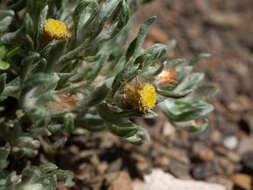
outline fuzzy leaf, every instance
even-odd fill
[[[125,138],[130,137],[135,135],[140,127],[137,125],[133,123],[126,118],[121,117],[117,114],[109,107],[105,104],[99,104],[97,108],[99,115],[105,120],[107,125],[112,132],[114,134]]]
[[[69,113],[70,114],[66,114],[64,117],[63,125],[63,129],[67,132],[69,132],[69,133],[74,129],[75,125],[74,115]]]
[[[15,14],[15,12],[11,10],[0,10],[0,33],[2,33],[6,31],[11,23]]]
[[[0,75],[0,95],[4,90],[6,85],[6,81],[7,77],[6,73],[4,73]]]
[[[45,22],[47,15],[49,6],[48,8],[48,5],[46,5],[41,11],[39,15],[37,27],[36,42],[37,45],[39,45],[39,41],[42,36],[43,32],[43,26]],[[35,25],[36,27],[36,22]]]
[[[83,41],[85,36],[84,33],[87,28],[88,25],[90,24],[97,14],[98,10],[98,5],[96,1],[92,0],[82,0],[76,8],[73,15],[74,25],[75,23],[75,28],[74,35],[75,33],[75,38],[78,44],[79,44]]]
[[[142,24],[137,37],[132,41],[127,50],[126,55],[126,63],[132,56],[136,57],[139,52],[143,44],[149,29],[152,23],[155,21],[156,17],[152,17],[148,19]]]
[[[139,64],[130,63],[130,64],[125,67],[127,68],[123,68],[121,72],[118,73],[113,82],[112,87],[112,95],[113,97],[116,92],[121,86],[127,84],[125,83],[131,80],[136,76],[137,76],[139,69],[140,71],[141,65]]]
[[[209,58],[211,55],[207,53],[203,53],[199,54],[192,58],[192,59],[189,64],[190,65],[192,66],[196,64],[202,59]]]
[[[86,114],[85,117],[80,118],[76,119],[76,125],[86,129],[93,132],[98,132],[104,130],[106,128],[103,120],[98,115]]]
[[[81,113],[85,113],[87,110],[87,109],[100,103],[105,99],[109,91],[109,89],[105,84],[101,86],[96,88],[89,96],[84,98],[84,99],[79,102],[79,106],[78,107],[81,111]]]
[[[46,56],[47,60],[47,65],[46,72],[51,72],[55,69],[54,68],[58,63],[60,55],[64,52],[66,44],[67,41],[65,40],[57,40],[59,41],[55,41],[51,42],[52,45],[47,57]]]
[[[6,47],[4,45],[0,45],[0,60],[4,58],[5,58],[6,55],[8,51]]]
[[[188,94],[197,88],[204,79],[204,74],[202,73],[195,73],[191,74],[185,77],[183,81],[179,84],[178,84],[174,90],[173,90],[175,94]]]
[[[173,101],[167,100],[159,104],[159,106],[165,115],[172,121],[178,122],[183,121],[188,121],[193,120],[204,117],[205,116],[211,112],[212,112],[214,108],[213,107],[212,105],[207,103],[203,101],[194,101],[190,102],[180,101]]]
[[[1,35],[0,41],[1,43],[6,44],[10,44],[17,43],[20,39],[20,38],[24,31],[24,26],[21,26],[19,29],[14,32],[7,33],[2,36]]]
[[[5,169],[8,165],[8,161],[7,160],[9,153],[9,152],[1,148],[0,149],[0,173],[1,171],[1,170]]]
[[[187,131],[191,133],[201,133],[205,131],[208,127],[208,121],[209,120],[205,119],[204,120],[202,123],[198,124],[198,123],[194,121],[182,122],[172,122],[173,126],[178,129],[182,129]]]
[[[34,24],[32,19],[29,13],[26,13],[24,20],[25,30],[27,34],[33,37],[34,35]]]
[[[0,59],[0,70],[7,70],[10,66],[11,65],[7,62]]]
[[[93,39],[102,31],[105,24],[107,20],[111,17],[114,12],[114,10],[118,7],[119,3],[123,0],[107,0],[107,1],[103,3],[101,8],[96,19],[92,25],[91,32],[92,32],[91,34]]]

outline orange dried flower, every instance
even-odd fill
[[[178,75],[177,71],[172,68],[168,68],[168,69],[162,71],[158,76],[159,85],[166,86],[172,86],[174,85],[170,83],[177,83],[176,77],[177,79]]]
[[[71,109],[75,107],[76,105],[76,100],[72,97],[71,97],[68,95],[64,94],[59,96],[60,100],[60,102],[50,102],[50,106],[54,109],[57,110],[61,111],[59,110]]]

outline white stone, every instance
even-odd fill
[[[144,182],[140,182],[138,181],[134,182],[134,190],[226,190],[224,186],[217,184],[202,182],[190,180],[183,180],[177,179],[171,175],[162,171],[161,169],[154,169],[151,174],[145,176],[144,178]]]
[[[226,138],[225,138],[223,142],[223,145],[227,148],[232,150],[236,148],[237,148],[239,142],[237,137],[233,136],[231,136]]]
[[[172,123],[166,122],[163,127],[163,134],[166,136],[173,136],[175,133],[175,128],[170,124]]]

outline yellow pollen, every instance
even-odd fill
[[[155,105],[156,101],[156,92],[154,87],[150,84],[145,84],[143,88],[140,90],[139,91],[140,97],[140,101],[144,112],[145,111],[148,109],[152,109]]]
[[[43,28],[44,32],[44,36],[49,40],[63,40],[69,38],[69,34],[66,26],[63,22],[53,19],[49,19],[45,21]]]

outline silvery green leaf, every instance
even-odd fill
[[[197,88],[204,79],[204,74],[202,73],[193,73],[188,75],[175,87],[173,91],[175,94],[179,94],[181,93],[186,94],[191,92]]]
[[[149,55],[148,57],[153,61],[158,59],[167,54],[168,52],[168,46],[163,44],[155,44],[153,45],[146,50],[145,50],[144,54]]]
[[[67,41],[65,40],[56,40],[58,41],[54,41],[51,43],[52,45],[49,52],[47,58],[46,56],[47,62],[46,72],[52,72],[55,68],[55,67],[58,63],[59,62],[59,58],[63,53],[65,49]]]
[[[0,42],[1,43],[5,44],[9,44],[18,43],[16,42],[20,41],[21,36],[24,34],[24,26],[21,26],[19,29],[14,32],[7,33],[2,36],[1,35]]]
[[[4,73],[0,75],[0,94],[4,91],[6,84],[7,75],[8,74]]]
[[[44,164],[39,167],[42,173],[46,173],[51,172],[59,168],[54,164],[52,163],[47,163],[45,164]]]
[[[187,131],[191,133],[200,133],[205,131],[208,127],[208,119],[204,119],[204,121],[199,124],[195,121],[179,122],[172,122],[173,126],[178,129],[182,129]]]
[[[6,31],[11,23],[15,14],[15,12],[11,10],[0,10],[0,33],[2,33]]]
[[[88,97],[86,97],[78,103],[78,109],[79,109],[81,113],[85,113],[89,108],[98,104],[102,102],[106,97],[109,91],[109,88],[104,84],[99,87],[98,87],[92,92],[91,93]]]
[[[0,44],[0,60],[4,58],[5,58],[6,55],[8,51],[6,47],[5,46]]]
[[[137,37],[132,41],[127,50],[126,55],[126,61],[128,61],[132,56],[135,57],[138,55],[140,50],[142,46],[149,29],[151,25],[154,21],[156,18],[157,17],[152,17],[148,19],[142,24]]]
[[[132,62],[133,63],[130,63],[117,74],[113,82],[112,87],[112,96],[114,96],[114,95],[119,88],[123,85],[124,85],[138,75],[138,71],[139,71],[142,65],[140,64],[136,64]]]
[[[44,105],[49,102],[60,102],[60,100],[58,96],[52,93],[48,92],[49,93],[46,93],[42,95],[37,99],[36,104],[36,105],[41,106],[39,105]]]
[[[31,137],[35,138],[36,137],[40,135],[43,135],[48,136],[52,135],[48,129],[43,127],[44,128],[35,128],[31,129],[30,133]]]
[[[35,22],[35,26],[37,26],[36,42],[37,47],[38,47],[40,38],[42,37],[43,31],[43,26],[45,22],[47,15],[49,6],[48,8],[48,5],[45,5],[44,8],[43,8],[38,16],[38,23]]]
[[[186,61],[184,60],[186,59],[180,58],[177,58],[170,60],[166,62],[165,67],[173,67],[178,65]]]
[[[77,118],[76,121],[76,126],[79,126],[93,132],[96,132],[104,130],[106,127],[103,120],[97,115],[90,114],[86,114],[85,117]]]
[[[119,14],[119,16],[117,24],[113,30],[112,29],[111,37],[108,39],[110,39],[117,35],[123,28],[124,27],[126,26],[129,20],[130,16],[130,12],[127,2],[124,0],[121,3],[120,9],[121,9],[118,14]]]
[[[190,91],[188,91],[176,92],[172,90],[167,90],[157,89],[157,93],[158,93],[163,96],[171,98],[181,98],[185,97],[192,92]]]
[[[75,125],[74,115],[70,113],[69,113],[65,115],[63,119],[64,120],[63,123],[63,129],[68,132],[70,133],[73,129],[74,129]]]
[[[213,97],[214,95],[218,93],[218,89],[216,89],[213,85],[209,84],[205,84],[199,87],[195,90],[193,92],[189,98],[187,99],[195,100],[193,99],[203,100],[207,98]]]
[[[25,93],[32,89],[41,85],[45,84],[47,88],[45,88],[45,91],[47,91],[51,89],[52,83],[53,85],[59,81],[59,78],[57,74],[53,73],[48,73],[50,74],[44,73],[35,73],[28,77],[26,81],[24,82],[23,89],[22,88],[23,93]]]
[[[125,110],[116,114],[117,116],[118,117],[133,118],[139,117],[142,118],[150,119],[154,118],[158,116],[158,114],[151,110],[150,110],[146,113],[141,112],[137,110]]]
[[[100,44],[111,39],[112,39],[119,34],[122,29],[126,26],[129,20],[130,12],[128,5],[125,0],[121,0],[117,7],[114,11],[110,19],[110,25],[103,30],[97,38],[98,44]]]
[[[7,160],[9,153],[8,151],[2,148],[0,148],[0,172],[7,167],[9,162]]]
[[[99,114],[105,122],[108,127],[111,131],[112,133],[118,136],[127,138],[132,136],[135,135],[140,127],[134,123],[133,123],[127,118],[121,117],[107,105],[104,103],[101,104],[97,106],[97,110]]]
[[[86,39],[83,43],[72,50],[61,56],[59,60],[59,63],[62,64],[73,59],[77,58],[85,49],[89,45],[89,41],[91,40],[87,39]]]
[[[177,100],[175,101],[168,99],[159,104],[160,109],[161,109],[166,116],[172,121],[177,122],[194,120],[205,116],[211,112],[212,112],[214,108],[213,107],[212,105],[207,103],[203,101],[188,101],[190,102],[185,101],[181,101]]]
[[[72,77],[70,79],[71,82],[77,82],[81,80],[83,80],[90,81],[90,82],[95,80],[98,75],[103,67],[107,62],[108,58],[108,55],[100,55],[98,60],[95,61],[97,62],[92,63],[87,66],[87,65],[83,68],[78,69],[76,74]]]
[[[62,132],[62,127],[64,127],[60,124],[49,124],[47,127],[47,128],[50,132],[51,133],[54,135],[58,133]]]
[[[30,35],[26,34],[25,37],[29,45],[29,47],[33,52],[35,49],[35,47],[34,42]]]
[[[163,62],[160,62],[160,67],[158,69],[151,73],[151,76],[149,75],[150,78],[154,77],[160,74],[161,72],[162,74],[163,69],[164,71],[165,65]],[[144,72],[144,74],[145,74],[145,73]]]
[[[14,79],[8,83],[7,83],[5,88],[3,92],[2,93],[3,96],[10,96],[15,97],[17,98],[19,94],[20,88],[20,77],[18,77]]]
[[[11,65],[7,62],[0,59],[0,70],[7,70],[10,66]]]
[[[128,137],[126,137],[122,138],[129,142],[133,144],[140,145],[145,141],[149,141],[150,139],[150,138],[149,134],[147,130],[141,127],[140,127],[136,133],[135,135]]]
[[[77,44],[80,45],[81,42],[83,42],[85,36],[84,33],[88,26],[90,24],[97,14],[99,6],[98,5],[96,1],[92,0],[82,0],[76,8],[73,14],[73,19],[75,26],[74,30],[75,39]]]
[[[19,52],[20,48],[20,46],[17,46],[13,48],[7,52],[6,56],[6,60],[9,60]]]
[[[91,26],[91,32],[90,34],[92,39],[93,39],[102,31],[105,24],[107,20],[111,17],[118,6],[119,4],[122,0],[107,0],[107,1],[103,3],[101,8],[94,22]]]
[[[128,138],[133,136],[137,133],[139,126],[133,123],[132,123],[127,126],[121,126],[113,124],[108,122],[108,123],[106,122],[107,127],[108,127],[113,134],[123,138]]]
[[[28,73],[29,75],[34,65],[35,61],[36,61],[40,58],[40,54],[39,54],[35,52],[32,52],[34,53],[30,53],[32,54],[28,56],[23,59],[21,63],[22,69],[21,74],[20,72],[20,77],[22,83],[28,76]]]
[[[98,61],[96,61],[98,62],[92,65],[90,70],[88,71],[90,72],[87,72],[83,79],[85,80],[92,81],[96,79],[94,78],[96,78],[103,67],[105,63],[106,65],[108,58],[108,56],[106,55],[102,55]]]
[[[40,147],[40,143],[39,141],[27,136],[24,136],[20,137],[16,139],[17,141],[16,143],[18,144],[16,145],[22,148],[24,147],[28,148],[32,148],[33,149],[38,148]]]
[[[28,36],[29,35],[32,37],[34,37],[35,30],[33,21],[29,13],[26,13],[25,15],[24,22],[25,30]]]
[[[68,187],[74,186],[73,185],[73,181],[74,175],[71,171],[65,170],[58,170],[60,169],[56,170],[52,173],[56,175],[58,180],[60,181],[64,181],[65,182],[64,185]]]
[[[190,65],[192,66],[196,64],[202,59],[209,58],[211,55],[207,53],[202,53],[200,54],[199,54],[192,58],[189,64]]]

